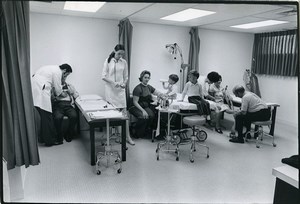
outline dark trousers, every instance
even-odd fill
[[[53,120],[53,116],[51,112],[48,112],[38,107],[35,108],[38,110],[40,117],[40,123],[41,125],[40,130],[39,142],[44,143],[45,143],[46,146],[49,146],[54,144],[57,138],[57,134],[56,130],[54,126]]]
[[[236,115],[235,120],[235,128],[238,133],[238,135],[239,139],[243,139],[243,127],[244,125],[249,132],[251,128],[251,122],[258,121],[266,121],[270,119],[271,115],[271,113],[269,109],[262,109],[260,110],[252,113],[248,112],[244,115]]]
[[[75,109],[70,103],[70,101],[57,101],[59,102],[54,102],[53,109],[53,114],[54,122],[58,135],[58,142],[64,141],[63,140],[63,136],[62,125],[63,117],[66,116],[68,117],[69,121],[67,129],[66,135],[69,139],[73,139],[72,138],[75,133],[75,127],[77,123],[78,118],[77,117],[77,113]]]
[[[129,112],[133,115],[138,119],[137,121],[134,130],[135,128],[136,137],[140,138],[147,137],[147,134],[149,134],[148,129],[153,128],[153,126],[155,119],[155,111],[154,107],[147,107],[143,109],[148,113],[148,119],[145,119],[144,120],[142,112],[136,107],[134,106],[129,109]]]
[[[188,99],[189,103],[193,103],[197,105],[197,107],[199,115],[210,115],[211,113],[209,102],[208,102],[201,97],[199,96],[192,96],[188,97]]]

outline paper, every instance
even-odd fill
[[[81,95],[75,100],[82,100],[80,101],[91,100],[100,100],[103,98],[101,96],[97,95],[93,95],[95,94],[91,95]]]
[[[77,101],[77,102],[83,110],[87,112],[91,111],[106,110],[111,110],[115,109],[115,107],[109,103],[104,100],[86,100],[82,101]]]
[[[122,112],[115,110],[108,110],[106,111],[99,111],[91,112],[87,113],[90,117],[94,119],[101,118],[121,118],[125,116],[122,113]]]

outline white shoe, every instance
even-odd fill
[[[128,144],[133,145],[135,145],[134,141],[132,140],[130,136],[128,136],[126,140]]]

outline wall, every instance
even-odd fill
[[[252,48],[253,44],[254,36],[255,35],[251,34],[211,30],[199,29],[199,35],[201,43],[200,47],[199,64],[199,71],[201,75],[206,75],[212,70],[219,72],[222,76],[223,80],[222,84],[224,86],[228,85],[230,93],[234,85],[239,84],[244,85],[243,76],[245,69],[251,69]],[[264,76],[260,75],[258,78],[261,93],[263,101],[280,103],[280,106],[277,110],[277,121],[295,128],[298,126],[298,108],[297,89],[298,85],[297,78],[285,77]]]
[[[105,60],[111,52],[118,41],[118,21],[96,19],[94,18],[86,18],[66,16],[32,13],[30,14],[31,60],[31,70],[33,72],[43,65],[68,63],[73,67],[73,72],[66,80],[75,85],[80,94],[95,94],[104,95],[103,82],[101,79],[103,64]]]
[[[179,75],[179,71],[181,63],[179,52],[176,59],[169,53],[165,47],[166,44],[171,44],[176,42],[182,50],[184,61],[186,64],[188,60],[189,45],[190,41],[189,29],[191,28],[186,27],[182,27],[159,25],[154,24],[138,23],[132,22],[134,28],[133,33],[133,39],[131,59],[132,60],[131,69],[132,69],[131,74],[130,90],[132,91],[135,86],[139,83],[138,79],[141,72],[145,69],[151,71],[151,79],[149,83],[153,86],[158,89],[162,89],[162,85],[159,79],[168,79],[168,76],[172,73]]]

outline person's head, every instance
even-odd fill
[[[235,96],[241,98],[242,98],[245,92],[245,88],[241,85],[236,85],[233,89],[232,91]]]
[[[147,85],[150,79],[151,75],[151,73],[149,71],[145,70],[143,71],[142,71],[139,78],[140,82],[141,82],[145,85]]]
[[[214,83],[219,81],[220,76],[217,72],[213,71],[209,73],[208,72],[207,78],[208,80],[206,81],[210,84]]]
[[[63,64],[59,66],[63,74],[62,73],[62,78],[67,77],[71,72],[72,74],[72,69],[70,65],[68,64]]]
[[[197,81],[199,77],[199,75],[198,71],[194,70],[193,70],[191,71],[190,71],[188,75],[188,79],[191,83],[195,84]]]
[[[125,53],[125,49],[123,45],[121,44],[117,44],[114,48],[114,50],[110,55],[108,59],[108,63],[110,62],[112,58],[116,58],[114,59],[118,60],[123,57]]]
[[[173,74],[169,75],[169,78],[168,83],[174,85],[172,84],[176,84],[178,82],[179,78],[176,74]]]
[[[218,81],[214,83],[216,87],[220,87],[220,86],[222,82],[222,78],[219,74],[219,80]]]

